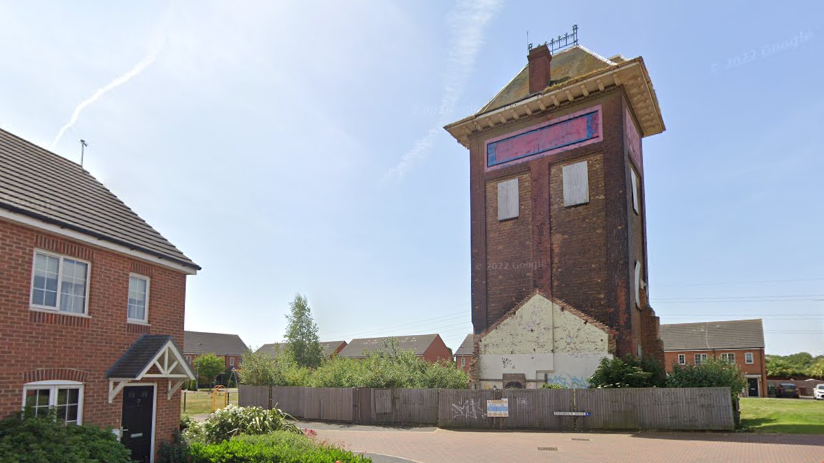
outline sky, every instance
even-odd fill
[[[289,303],[298,292],[307,295],[322,340],[349,340],[360,337],[439,333],[453,350],[470,331],[470,248],[468,152],[441,127],[476,112],[526,64],[527,36],[536,44],[578,27],[580,44],[603,56],[644,57],[668,131],[643,140],[651,304],[664,323],[763,318],[768,354],[824,353],[824,95],[821,90],[824,6],[818,2],[590,2],[585,9],[572,2],[459,1],[249,1],[33,2],[0,2],[0,127],[79,163],[81,138],[88,142],[83,166],[204,269],[188,279],[185,327],[190,330],[235,333],[253,347],[283,339]]]

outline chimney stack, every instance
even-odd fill
[[[529,68],[528,67],[529,81],[529,95],[543,91],[550,83],[550,65],[552,57],[546,43],[529,50],[528,58]]]

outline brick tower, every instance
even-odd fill
[[[606,59],[578,45],[553,54],[545,44],[530,50],[526,66],[478,113],[446,126],[446,130],[470,151],[472,278],[472,321],[476,335],[489,330],[531,294],[539,293],[577,311],[609,328],[614,334],[613,355],[649,355],[664,361],[656,315],[648,303],[646,238],[642,138],[663,132],[665,128],[654,90],[642,57],[626,59],[619,55]]]

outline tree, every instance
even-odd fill
[[[818,358],[812,366],[808,369],[809,376],[819,379],[824,379],[824,358]]]
[[[219,357],[213,353],[205,353],[194,359],[194,364],[200,383],[211,385],[215,380],[217,376],[224,372],[225,366],[225,362],[223,358]]]
[[[318,368],[322,360],[322,352],[317,334],[318,328],[313,319],[306,297],[298,293],[290,306],[290,313],[286,316],[288,323],[285,338],[292,356],[300,367]]]

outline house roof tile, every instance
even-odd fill
[[[198,266],[133,211],[101,183],[77,164],[0,129],[0,208],[81,233],[190,268],[200,270]]]
[[[385,351],[385,346],[393,338],[397,340],[398,346],[401,350],[410,350],[419,356],[423,355],[429,347],[439,336],[438,334],[425,334],[421,335],[369,338],[360,338],[354,339],[338,354],[343,357],[362,358],[367,354],[373,352]]]
[[[457,356],[468,355],[473,355],[474,348],[474,344],[475,334],[468,334],[464,340],[454,354]]]
[[[239,356],[250,350],[237,334],[212,333],[206,332],[184,331],[184,348],[186,354],[194,354],[198,355],[206,353],[213,353],[217,355],[232,355]]]
[[[720,321],[677,324],[661,324],[660,331],[665,351],[757,348],[765,348],[762,319],[754,319],[752,320]]]

